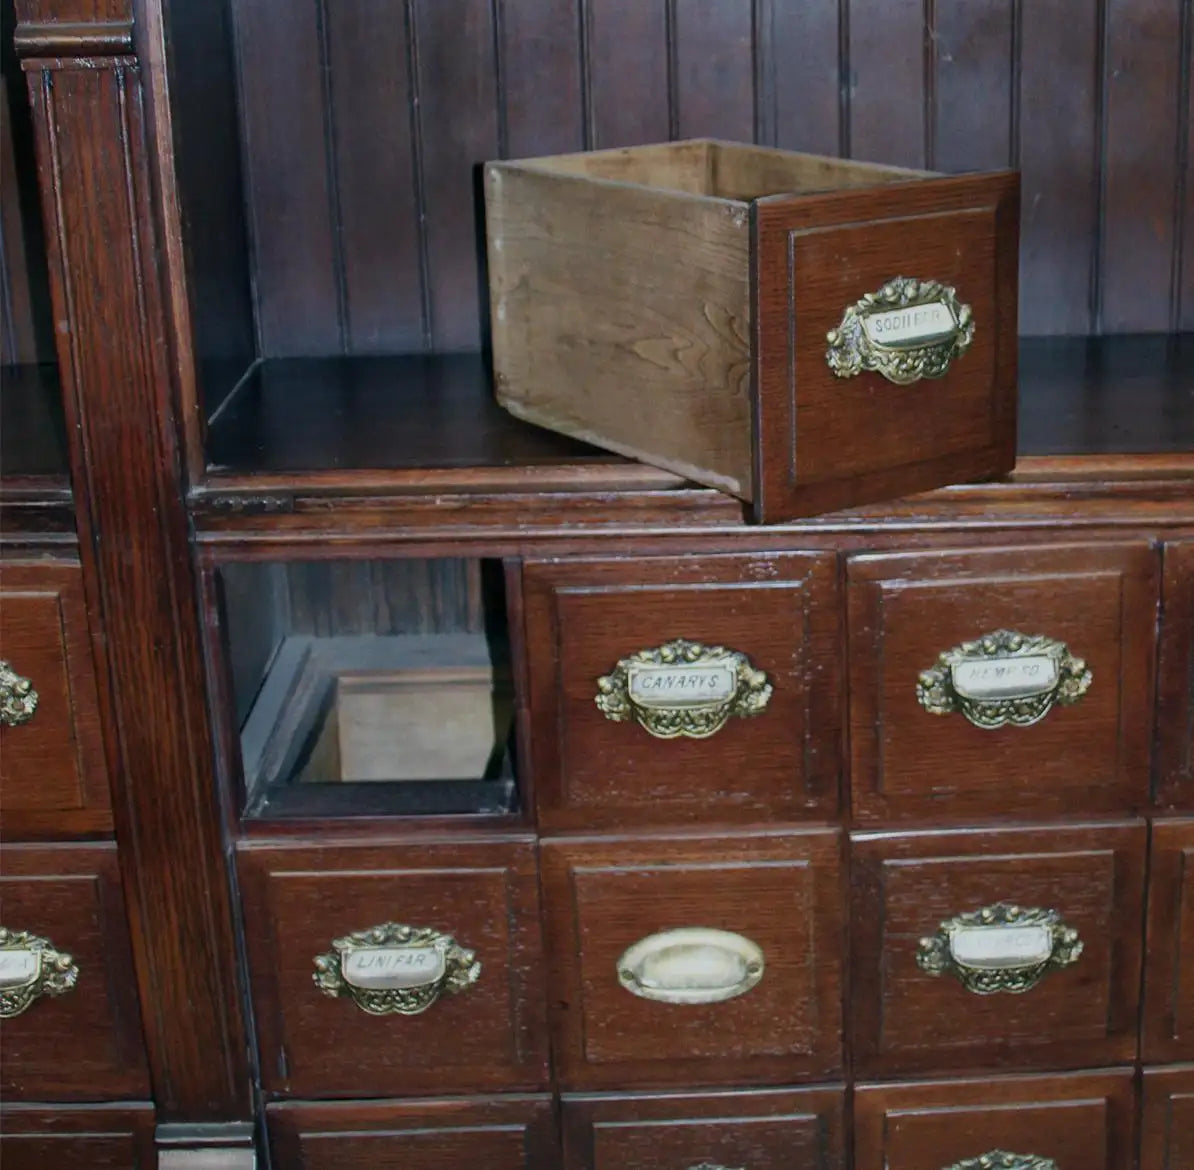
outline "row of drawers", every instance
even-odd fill
[[[827,828],[722,834],[421,842],[261,843],[243,846],[238,861],[263,1087],[273,1097],[393,1096],[544,1089],[550,1082],[572,1091],[703,1085],[777,1084],[839,1078],[848,1067],[859,1079],[985,1070],[1050,1069],[1194,1059],[1194,820],[1153,824],[1147,898],[1148,827],[1144,823],[852,835]],[[144,1097],[148,1090],[114,851],[108,844],[57,847],[11,846],[3,854],[3,924],[65,952],[73,977],[28,939],[9,938],[2,952],[8,1018],[0,1022],[0,1066],[9,1099],[108,1099]],[[43,996],[27,992],[50,974],[58,979]]]
[[[969,1161],[996,1150],[1024,1157],[1009,1164],[1027,1170],[1119,1170],[1139,1164],[1140,1170],[1185,1170],[1194,1164],[1194,1065],[1145,1070],[1139,1081],[1132,1070],[856,1087],[850,1099],[841,1087],[631,1095],[565,1095],[558,1107],[545,1096],[326,1104],[289,1103],[270,1106],[265,1115],[274,1164],[292,1170],[339,1170],[359,1166],[377,1170],[454,1170],[466,1166],[497,1170],[709,1170],[845,1170],[1004,1170]],[[47,1165],[148,1170],[153,1166],[152,1111],[121,1106],[71,1110],[16,1106],[0,1112],[0,1155],[7,1170],[40,1170]]]

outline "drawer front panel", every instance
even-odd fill
[[[647,822],[831,815],[837,809],[839,620],[835,558],[824,554],[745,555],[531,563],[523,568],[533,768],[540,825],[550,829]],[[714,665],[735,651],[764,676],[753,687]],[[693,660],[667,658],[678,639],[722,652]],[[652,669],[650,663],[627,660],[654,652],[677,669]],[[708,702],[693,704],[687,687],[707,688]],[[762,706],[754,715],[739,714],[750,701]]]
[[[535,852],[530,840],[411,845],[409,841],[314,847],[274,845],[241,849],[239,862],[252,986],[260,1037],[263,1085],[270,1093],[301,1096],[413,1094],[491,1088],[538,1088],[546,1083],[547,1067]],[[361,936],[393,923],[395,932]],[[429,932],[405,937],[399,926]]]
[[[1157,598],[1156,554],[1144,544],[861,556],[849,563],[851,798],[856,821],[902,818],[972,819],[1014,815],[1133,811],[1147,804]]]
[[[844,1170],[844,1092],[840,1089],[820,1089],[654,1095],[650,1097],[614,1096],[564,1098],[563,1107],[566,1170],[694,1170],[698,1167],[747,1167],[751,1170]]]
[[[553,1037],[557,1077],[566,1088],[628,1088],[670,1084],[738,1084],[831,1077],[841,1069],[841,897],[838,834],[828,831],[708,837],[544,841],[542,859],[552,966]],[[716,932],[710,936],[680,934],[681,930]]]
[[[1150,871],[1145,986],[1145,1009],[1142,1016],[1142,1057],[1148,1061],[1194,1060],[1194,819],[1154,823]]]
[[[1157,717],[1156,801],[1160,806],[1194,810],[1194,541],[1168,544],[1164,549],[1163,611],[1158,669]]]
[[[0,923],[10,934],[0,950],[6,1018],[0,1019],[0,1085],[6,1100],[104,1100],[148,1097],[150,1091],[115,847],[111,844],[54,846],[6,846],[0,855]],[[54,953],[40,949],[45,942]]]
[[[1165,1069],[1145,1069],[1143,1077],[1143,1113],[1140,1170],[1186,1170],[1194,1165],[1194,1064]]]
[[[755,501],[757,518],[768,521],[832,510],[1001,473],[1012,466],[1015,446],[1017,178],[1009,174],[932,179],[830,194],[760,199],[756,219],[756,370],[760,476]],[[881,294],[897,274],[956,289],[958,301],[970,307],[975,325],[967,349],[936,377],[900,384],[866,368],[839,376],[827,361],[826,339],[832,330],[847,336],[846,312],[870,295]]]
[[[7,716],[0,725],[0,807],[8,835],[51,830],[59,833],[110,828],[109,799],[95,671],[92,658],[80,568],[76,563],[48,562],[4,562],[0,569],[0,655],[10,671],[1,684],[12,697]]]
[[[8,1106],[0,1110],[0,1162],[6,1170],[47,1170],[61,1167],[73,1170],[155,1170],[157,1159],[154,1141],[154,1112],[151,1106],[122,1105],[80,1107]]]
[[[853,1011],[856,1066],[863,1077],[955,1069],[1042,1068],[1108,1064],[1135,1059],[1146,834],[1142,821],[1104,826],[858,835],[853,839]]]
[[[291,1170],[458,1170],[466,1166],[486,1170],[551,1170],[559,1164],[550,1098],[513,1096],[489,1099],[357,1102],[347,1105],[283,1104],[267,1108],[267,1124],[273,1164]]]
[[[855,1168],[859,1170],[989,1170],[976,1160],[995,1150],[1023,1156],[1025,1170],[1045,1170],[1048,1158],[1061,1170],[1122,1170],[1135,1164],[1135,1094],[1131,1069],[1105,1072],[900,1085],[862,1085],[855,1090]]]

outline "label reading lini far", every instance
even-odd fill
[[[444,955],[438,948],[427,946],[356,948],[345,956],[343,970],[346,981],[353,986],[368,989],[399,989],[419,987],[436,981],[444,972]]]
[[[730,659],[691,665],[632,665],[628,672],[628,686],[631,697],[643,707],[670,707],[724,702],[734,696],[737,678],[735,664]]]
[[[951,334],[957,328],[957,322],[950,308],[943,301],[934,301],[925,304],[890,310],[869,313],[863,317],[863,324],[871,343],[892,347],[908,347],[928,342]]]

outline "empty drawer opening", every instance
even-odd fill
[[[404,815],[501,814],[517,806],[513,747],[514,701],[501,564],[494,561],[445,559],[224,565],[220,577],[226,635],[225,646],[240,738],[245,817],[252,818]]]

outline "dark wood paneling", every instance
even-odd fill
[[[1194,810],[1194,541],[1168,543],[1164,549],[1163,596],[1158,668],[1155,756],[1154,760],[1155,800],[1158,805]]]
[[[926,51],[925,0],[849,0],[850,156],[863,159],[913,167],[928,166],[931,146],[926,130],[926,109],[931,99],[931,55]]]
[[[1141,1132],[1141,1170],[1183,1170],[1194,1165],[1194,1065],[1143,1070],[1143,1110]]]
[[[498,0],[499,26],[499,63],[505,151],[512,157],[583,149],[585,135],[581,57],[579,49],[580,11],[586,0],[541,0],[531,5],[522,0]],[[551,95],[544,94],[543,78],[551,78]]]
[[[728,4],[721,0],[671,0],[672,47],[675,137],[683,138],[707,136],[740,141],[753,141],[755,109],[752,16],[751,5],[743,3]]]
[[[154,1138],[154,1112],[151,1105],[122,1103],[113,1105],[84,1106],[6,1105],[0,1112],[0,1160],[6,1170],[44,1170],[48,1167],[70,1167],[74,1170],[155,1170],[157,1159]]]
[[[584,23],[584,52],[586,91],[586,142],[590,148],[605,148],[664,140],[671,136],[672,126],[669,25],[665,3],[645,3],[641,0],[581,0]]]
[[[1154,823],[1150,867],[1144,994],[1141,1039],[1142,1059],[1154,1062],[1194,1059],[1194,819]]]

